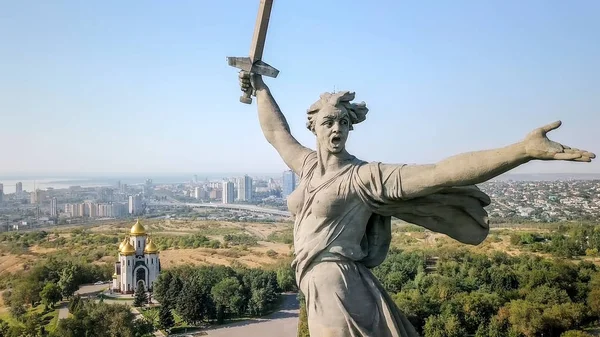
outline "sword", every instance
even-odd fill
[[[249,57],[227,57],[228,64],[233,67],[255,74],[276,78],[279,72],[279,71],[270,65],[262,61],[262,59],[269,21],[273,0],[260,0],[258,14],[253,37],[251,45]],[[240,102],[247,104],[252,104],[252,88],[250,88],[240,96]]]

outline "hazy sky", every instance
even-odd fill
[[[365,160],[398,163],[430,163],[460,152],[504,146],[522,139],[530,130],[561,118],[563,127],[550,135],[552,139],[600,154],[600,1],[559,1],[543,0],[453,1],[275,0],[264,59],[282,71],[277,79],[266,79],[299,141],[314,149],[315,137],[305,128],[306,110],[325,90],[352,90],[371,108],[366,121],[354,127],[348,146],[350,152]],[[227,66],[226,56],[247,56],[259,0],[177,1],[0,1],[0,173],[139,172],[279,172],[286,166],[262,136],[256,114],[256,107],[240,104],[236,69]],[[600,172],[600,159],[593,163],[530,163],[516,172]]]

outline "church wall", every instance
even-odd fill
[[[144,235],[140,236],[133,236],[130,238],[130,242],[136,250],[135,256],[140,256],[144,255],[144,251],[146,244],[147,237]]]

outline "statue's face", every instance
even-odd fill
[[[317,140],[320,146],[327,149],[330,153],[338,153],[344,150],[347,139],[350,129],[350,120],[347,111],[342,107],[325,106],[317,113],[314,129]]]

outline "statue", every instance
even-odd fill
[[[379,265],[385,258],[391,241],[391,217],[393,216],[447,235],[466,244],[477,245],[485,239],[489,231],[487,213],[483,208],[491,203],[489,197],[475,186],[532,160],[559,160],[589,162],[596,156],[592,153],[564,146],[547,138],[546,134],[562,125],[560,121],[538,128],[527,135],[524,140],[504,148],[460,154],[431,165],[401,165],[362,161],[348,153],[345,147],[347,138],[354,125],[365,121],[368,109],[365,103],[352,103],[356,95],[352,92],[324,93],[308,110],[307,128],[318,138],[316,151],[303,146],[293,137],[285,118],[261,76],[240,71],[241,89],[245,92],[253,92],[256,97],[260,124],[267,141],[273,145],[289,168],[300,176],[299,186],[287,199],[289,210],[295,215],[294,238],[296,281],[306,300],[310,337],[349,336],[413,337],[419,334],[401,312],[369,269]]]

